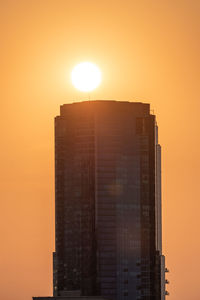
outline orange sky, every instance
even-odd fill
[[[32,296],[52,294],[52,253],[54,246],[54,152],[53,117],[59,113],[59,105],[73,101],[88,99],[85,95],[75,91],[70,82],[69,75],[72,68],[78,62],[88,60],[97,63],[103,72],[103,83],[97,90],[91,93],[91,99],[109,99],[150,102],[159,123],[159,137],[163,152],[163,244],[167,265],[171,272],[167,277],[170,281],[169,291],[171,300],[199,300],[200,290],[199,278],[200,262],[199,256],[200,250],[199,230],[200,224],[200,195],[199,186],[200,162],[199,119],[200,103],[199,99],[200,73],[200,0],[72,0],[0,0],[1,43],[0,48],[1,75],[0,82],[1,115],[0,122],[1,133],[0,178],[0,233],[1,237],[0,258],[0,300],[31,300]]]

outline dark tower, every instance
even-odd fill
[[[161,300],[165,299],[165,269],[164,256],[162,256],[161,219],[161,187],[160,146],[158,142],[155,116],[151,114],[149,104],[109,101],[88,101],[61,106],[61,113],[55,120],[55,143],[56,221],[56,251],[54,255],[54,296],[67,296],[69,292],[80,293],[81,296],[92,296],[97,295],[114,300]]]

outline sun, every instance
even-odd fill
[[[102,78],[102,75],[100,70],[96,64],[89,62],[82,62],[74,67],[72,71],[71,76],[72,83],[74,86],[74,87],[83,92],[89,92],[93,90],[99,86],[101,82]]]

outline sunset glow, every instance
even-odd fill
[[[60,106],[66,104],[78,105],[82,101],[90,102],[83,109],[86,113],[91,110],[90,101],[104,100],[149,103],[159,125],[159,141],[162,146],[162,198],[163,252],[166,256],[166,265],[170,272],[165,275],[170,283],[166,289],[170,294],[165,300],[200,300],[199,267],[200,240],[199,236],[200,222],[200,192],[199,185],[200,163],[200,115],[199,85],[200,73],[200,37],[200,0],[153,1],[145,0],[110,1],[72,0],[28,0],[1,0],[0,4],[1,24],[2,31],[0,52],[1,70],[0,78],[1,108],[1,154],[0,158],[1,172],[0,184],[1,212],[0,224],[1,232],[0,264],[1,272],[0,300],[31,300],[34,295],[51,295],[53,288],[52,283],[53,263],[52,254],[55,250],[55,211],[54,196],[55,192],[54,131],[54,117],[60,115]],[[115,153],[121,157],[121,163],[116,165],[116,178],[109,183],[106,188],[112,198],[124,191],[122,186],[124,182],[140,196],[137,186],[139,180],[146,182],[150,173],[143,177],[125,174],[122,180],[117,177],[125,168],[129,168],[128,159],[131,154],[126,150],[129,140],[124,136],[123,151]],[[101,80],[94,90],[87,89],[88,85],[81,84],[80,76],[72,81],[72,72],[82,62],[90,62],[98,66],[101,72]],[[142,163],[149,164],[149,157],[143,149],[151,142],[145,135],[132,146],[135,151],[133,158],[138,157],[135,167],[140,168],[139,150],[143,151]],[[120,289],[125,300],[126,287],[132,284],[125,278],[130,272],[128,265],[128,272],[122,271],[122,279]],[[104,128],[100,133],[115,144],[116,136],[121,130],[114,127],[112,137]],[[98,163],[95,152],[92,164],[88,164],[85,156],[85,169],[88,174]],[[79,132],[76,128],[74,142],[80,143],[80,151],[87,147],[79,140]],[[129,212],[129,207],[122,209],[118,206],[119,218]],[[130,198],[130,209],[142,209],[134,203],[135,198]],[[91,132],[91,150],[96,140],[93,135],[98,129],[95,124],[95,130]],[[71,183],[86,175],[77,173],[74,179],[70,177]],[[123,119],[130,133],[130,141],[133,135],[127,119]],[[79,131],[87,133],[87,125],[83,117],[83,128]],[[148,220],[152,213],[146,210],[144,216],[139,216]],[[71,129],[66,126],[66,131],[60,134],[71,135]],[[83,202],[87,190],[80,190]],[[74,165],[79,163],[79,155],[77,151]],[[105,115],[105,126],[112,121]],[[61,153],[69,144],[65,144],[60,148]],[[66,178],[70,175],[65,172],[60,175]],[[126,231],[119,234],[127,238]],[[134,266],[139,271],[143,266]],[[62,160],[55,163],[64,165]],[[127,253],[138,251],[129,249]],[[105,282],[108,287],[113,282]],[[102,151],[108,151],[102,145]],[[117,182],[117,189],[112,188]],[[106,203],[110,208],[113,203]],[[79,215],[72,214],[79,220]],[[119,122],[117,117],[113,124]],[[68,114],[70,123],[72,116]],[[72,190],[69,194],[70,202]],[[91,117],[91,123],[95,122]]]

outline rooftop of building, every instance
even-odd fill
[[[150,104],[148,103],[136,102],[123,101],[109,100],[86,100],[88,101],[74,102],[70,103],[61,105],[60,110],[60,115],[64,116],[65,115],[69,112],[71,112],[75,110],[80,112],[81,110],[86,108],[86,106],[88,110],[95,110],[93,111],[99,110],[103,111],[110,112],[130,113],[140,115],[149,115],[150,113]]]

